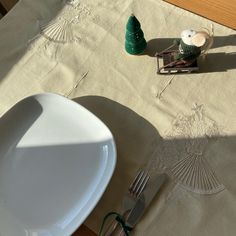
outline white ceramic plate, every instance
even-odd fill
[[[71,235],[83,222],[96,205],[103,193],[113,173],[116,161],[116,149],[112,134],[109,130],[97,117],[80,105],[70,100],[55,94],[39,94],[21,100],[0,118],[0,236],[58,236]]]

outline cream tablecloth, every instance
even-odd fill
[[[187,28],[198,29],[202,27],[209,27],[212,22],[193,14],[158,0],[116,0],[88,0],[74,1],[77,7],[73,9],[70,17],[78,16],[73,26],[75,41],[65,44],[55,43],[40,34],[40,25],[58,18],[61,13],[62,3],[55,0],[51,1],[21,0],[0,22],[0,113],[2,114],[23,97],[40,92],[55,92],[75,100],[93,112],[105,122],[114,135],[117,144],[118,156],[117,166],[113,177],[105,193],[97,206],[85,222],[87,226],[97,232],[103,217],[108,211],[121,209],[121,200],[138,168],[143,167],[151,169],[151,173],[159,172],[173,165],[176,161],[194,153],[208,162],[219,182],[225,188],[218,193],[204,195],[195,190],[191,191],[183,187],[177,178],[170,177],[134,231],[133,235],[157,235],[170,236],[174,235],[231,236],[236,235],[236,123],[235,119],[236,113],[236,36],[235,31],[214,23],[215,41],[206,61],[200,60],[200,74],[156,75],[156,61],[154,53],[163,49],[172,43],[173,38],[178,37],[181,31]],[[134,13],[141,23],[148,45],[145,55],[131,56],[124,51],[124,39],[126,22],[131,13]]]

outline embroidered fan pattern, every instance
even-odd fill
[[[71,43],[77,43],[81,41],[83,37],[77,33],[75,33],[73,29],[74,25],[78,24],[83,21],[88,17],[94,21],[98,21],[98,16],[93,15],[91,6],[82,2],[78,0],[68,0],[62,2],[63,6],[61,10],[55,18],[50,21],[45,23],[43,20],[39,22],[40,34],[35,37],[34,39],[30,40],[31,46],[31,50],[35,46],[32,42],[37,39],[41,36],[45,39],[40,45],[37,49],[37,51],[44,51],[49,56],[55,59],[59,57],[64,44]]]
[[[214,141],[215,137],[219,134],[218,128],[215,122],[205,116],[203,105],[198,105],[196,103],[192,110],[192,114],[188,115],[179,115],[175,120],[171,132],[167,135],[167,139],[164,143],[164,156],[162,157],[162,161],[170,175],[179,183],[186,188],[194,192],[202,194],[209,194],[216,193],[224,189],[224,187],[219,181],[211,168],[204,155],[210,142]]]
[[[51,41],[59,43],[67,43],[71,42],[76,41],[78,37],[74,35],[73,29],[73,25],[78,23],[88,17],[92,15],[91,10],[91,8],[87,5],[77,0],[69,0],[64,3],[64,7],[62,9],[59,13],[57,17],[48,23],[44,24],[45,23],[40,23],[40,26],[41,34]]]

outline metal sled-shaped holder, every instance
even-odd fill
[[[178,51],[174,50],[170,50],[172,51],[166,51],[162,53],[156,53],[157,61],[157,73],[160,74],[165,74],[184,73],[188,73],[197,72],[199,69],[198,65],[197,60],[190,62],[175,60],[174,58],[174,54]]]

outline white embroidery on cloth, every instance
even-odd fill
[[[37,45],[32,41],[36,41],[41,35],[44,39],[43,42],[37,46],[37,51],[45,52],[46,55],[55,59],[60,58],[64,45],[70,43],[78,43],[83,40],[84,36],[79,34],[78,32],[74,32],[74,26],[87,19],[88,18],[93,21],[99,21],[99,16],[92,14],[92,7],[78,0],[68,0],[63,2],[63,6],[61,10],[55,18],[50,21],[45,23],[45,21],[43,20],[38,21],[38,25],[40,32],[36,37],[29,41],[31,44],[31,50]]]
[[[64,96],[68,98],[69,98],[69,97],[75,89],[77,89],[79,85],[87,76],[89,72],[90,71],[86,71],[82,76],[82,77],[79,78],[74,85]]]
[[[224,189],[224,187],[218,180],[206,159],[204,154],[209,144],[215,140],[219,132],[216,122],[210,119],[206,116],[202,105],[195,105],[192,109],[192,114],[188,115],[179,115],[173,122],[172,130],[168,133],[165,141],[163,141],[163,149],[162,162],[165,167],[167,172],[180,184],[191,191],[201,194],[209,194],[216,193]]]
[[[170,86],[172,82],[175,77],[175,76],[174,74],[164,86],[161,91],[156,94],[156,97],[160,100],[161,100],[163,96],[162,96],[166,89]]]
[[[55,19],[46,24],[42,23],[40,25],[41,34],[51,41],[59,43],[64,43],[77,42],[80,37],[76,36],[73,30],[73,25],[78,24],[82,21],[84,21],[87,17],[91,17],[95,19],[95,18],[92,14],[91,6],[88,5],[77,0],[65,1],[64,6]]]

